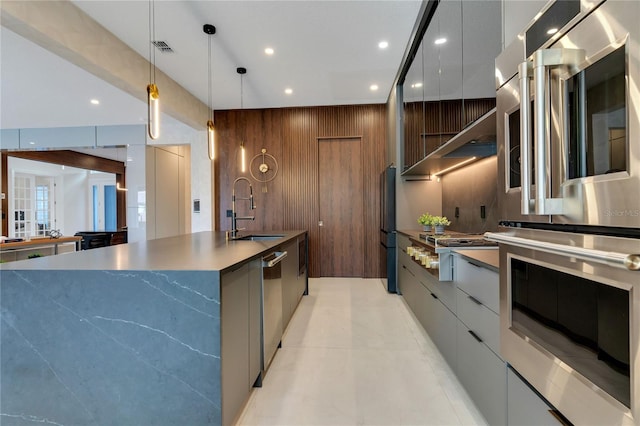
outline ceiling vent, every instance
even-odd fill
[[[173,53],[173,49],[164,41],[157,41],[157,40],[152,42],[154,46],[164,53]]]

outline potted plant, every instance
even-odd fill
[[[445,226],[447,226],[451,224],[451,223],[446,217],[442,216],[433,216],[431,219],[431,223],[434,228],[435,234],[443,234]]]
[[[418,219],[418,223],[422,225],[425,232],[430,232],[431,230],[432,224],[432,220],[433,216],[432,216],[428,213],[423,213]]]

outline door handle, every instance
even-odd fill
[[[521,180],[521,214],[526,215],[531,214],[531,208],[532,204],[531,195],[531,158],[530,154],[531,150],[530,129],[531,125],[530,118],[530,81],[532,77],[532,64],[529,60],[520,64],[518,68],[519,75],[520,91],[520,158],[521,162],[520,166]]]
[[[280,253],[276,252],[277,256],[273,259],[272,260],[263,262],[263,266],[266,267],[270,268],[276,265],[282,261],[283,259],[287,257],[288,253],[289,252],[285,251]]]
[[[542,49],[534,52],[532,65],[529,61],[519,64],[521,124],[521,167],[522,199],[521,210],[523,214],[533,214],[530,207],[534,207],[536,215],[546,215],[563,214],[563,198],[551,198],[551,192],[548,174],[551,169],[550,152],[550,128],[551,102],[548,89],[549,69],[555,67],[576,67],[585,61],[585,51],[581,49],[575,49],[553,48],[554,49]],[[529,109],[530,101],[529,82],[531,68],[533,72],[533,80],[535,97],[534,102],[534,134],[536,191],[535,198],[531,199],[530,188],[531,164],[530,153],[531,143],[529,139],[530,131],[530,114]],[[564,104],[559,112],[559,116],[566,116]]]

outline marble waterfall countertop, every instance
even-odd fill
[[[237,272],[254,270],[244,264],[259,265],[260,256],[298,236],[304,235],[304,231],[268,232],[283,235],[283,239],[268,241],[225,241],[225,233],[205,232],[2,264],[0,270],[0,396],[0,424],[105,425],[221,425],[223,416],[222,379],[222,312],[237,311],[221,294],[227,276],[236,278],[229,281],[234,288],[242,288]],[[244,291],[248,292],[249,280],[247,276]]]
[[[281,239],[264,241],[226,240],[224,232],[201,232],[134,243],[111,246],[61,255],[0,264],[0,270],[163,270],[222,271],[257,256],[266,254],[269,250],[303,234],[307,231],[279,231],[251,232],[251,235],[283,235]]]

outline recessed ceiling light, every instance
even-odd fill
[[[90,103],[94,105],[99,105],[100,103],[101,102],[97,99],[92,99],[91,98]]]
[[[378,45],[379,48],[382,49],[386,49],[388,46],[388,42],[386,41],[380,41]]]
[[[265,48],[265,54],[269,55],[273,55],[274,53],[274,49],[270,47],[266,47],[268,48]]]
[[[291,95],[293,92],[294,91],[290,88],[287,88],[286,87],[285,92],[287,95]]]
[[[443,37],[444,38],[439,38],[434,41],[434,44],[439,45],[443,44],[447,42],[447,39]]]
[[[424,85],[423,84],[422,82],[418,82],[413,84],[410,86],[413,88],[420,88]]]
[[[370,86],[370,90],[373,91],[377,91],[378,89],[379,88],[377,84],[373,84]]]
[[[558,28],[551,28],[547,30],[547,34],[550,35],[552,35],[556,33],[557,31],[558,33]]]

